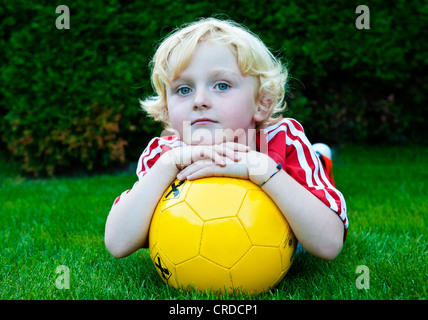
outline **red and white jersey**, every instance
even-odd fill
[[[282,167],[287,173],[330,208],[338,215],[344,224],[345,230],[345,239],[349,223],[347,217],[345,200],[341,192],[337,190],[333,183],[329,178],[320,160],[314,151],[311,144],[305,134],[303,128],[300,123],[293,119],[289,118],[285,118],[275,124],[260,130],[256,136],[256,140],[258,151],[265,152],[277,163],[281,163]],[[157,137],[152,139],[141,155],[138,162],[136,173],[138,177],[137,184],[156,162],[163,153],[173,148],[185,145],[176,135],[171,136]],[[115,204],[131,190],[127,190],[117,197],[114,203]]]

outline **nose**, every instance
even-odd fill
[[[209,93],[204,89],[197,89],[196,93],[194,96],[193,109],[196,110],[207,109],[211,107],[211,101],[209,97]]]

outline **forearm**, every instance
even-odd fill
[[[305,249],[310,253],[321,258],[328,260],[332,260],[340,253],[343,243],[343,235],[344,229],[343,224],[338,216],[320,200],[296,181],[289,175],[284,170],[280,170],[274,177],[261,187],[275,202],[286,218],[298,240]],[[259,153],[256,157],[265,157],[269,159],[263,159],[265,166],[262,174],[254,175],[249,176],[251,180],[259,185],[264,181],[266,181],[276,169],[276,163],[269,157]]]
[[[126,196],[113,206],[107,219],[105,230],[105,243],[107,248],[111,254],[118,258],[127,256],[143,246],[146,241],[153,213],[162,194],[175,178],[178,170],[170,157],[165,154],[132,189]]]
[[[166,189],[176,177],[179,171],[195,161],[209,159],[222,166],[225,166],[223,158],[235,159],[235,153],[239,151],[245,152],[249,150],[247,146],[235,143],[225,143],[220,145],[208,146],[188,146],[171,149],[163,154],[141,180],[134,186],[130,192],[113,207],[106,222],[105,241],[107,249],[116,257],[123,257],[128,255],[140,248],[146,241],[149,227],[153,213],[160,198]]]

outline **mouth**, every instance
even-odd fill
[[[207,118],[199,118],[191,122],[191,125],[197,124],[200,125],[207,124],[218,123],[217,121]]]

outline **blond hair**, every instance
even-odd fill
[[[205,18],[176,30],[165,39],[160,44],[151,62],[152,70],[152,86],[157,94],[140,101],[141,107],[156,120],[162,122],[166,127],[170,126],[166,95],[166,88],[188,65],[195,51],[197,44],[202,41],[209,41],[226,45],[231,49],[232,53],[236,56],[241,73],[245,76],[254,76],[258,81],[258,89],[255,93],[255,99],[263,102],[259,105],[266,110],[268,115],[265,120],[257,124],[257,129],[265,127],[278,121],[278,115],[287,107],[284,101],[286,81],[288,74],[287,70],[256,35],[247,29],[233,21],[213,18]]]

